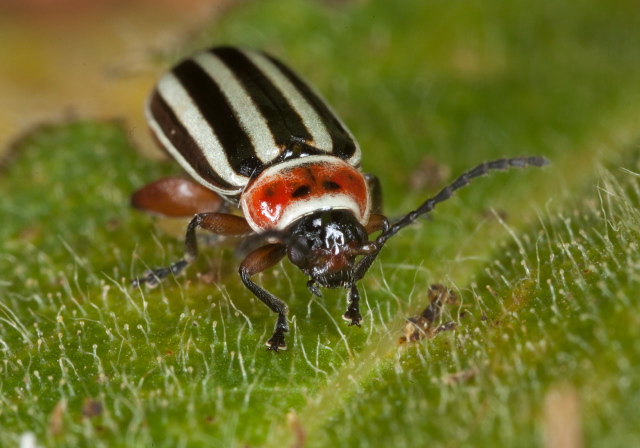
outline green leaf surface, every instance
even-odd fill
[[[284,0],[245,3],[195,40],[192,48],[225,42],[269,50],[305,76],[331,103],[361,142],[364,169],[382,179],[388,216],[399,217],[436,192],[436,186],[416,187],[411,178],[427,155],[452,177],[488,159],[526,154],[546,155],[554,164],[548,168],[496,174],[480,180],[392,239],[362,283],[364,327],[348,327],[340,318],[345,308],[345,291],[325,291],[322,299],[311,297],[303,276],[285,261],[257,279],[290,305],[289,350],[276,355],[263,347],[276,319],[242,284],[236,273],[239,261],[230,245],[210,247],[186,275],[169,279],[156,289],[132,289],[128,282],[149,267],[165,266],[181,256],[181,242],[161,223],[129,208],[128,196],[137,188],[179,168],[141,158],[120,123],[81,121],[39,128],[16,144],[0,173],[0,349],[0,443],[15,445],[23,433],[32,432],[43,446],[422,446],[551,446],[562,427],[578,445],[582,439],[592,446],[634,446],[640,444],[636,415],[640,402],[640,337],[638,229],[640,112],[640,12],[634,2],[490,2],[355,2],[344,4]],[[446,310],[441,321],[456,321],[456,329],[413,344],[398,344],[406,319],[426,307],[429,284],[443,283],[457,292],[462,302]],[[450,179],[435,175],[438,187]]]

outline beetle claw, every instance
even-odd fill
[[[277,354],[281,350],[286,350],[287,348],[284,335],[284,332],[280,330],[276,330],[273,335],[266,343],[268,350],[274,350]]]
[[[181,259],[168,267],[145,271],[144,276],[134,279],[131,283],[132,287],[136,288],[145,283],[149,288],[153,288],[159,285],[160,282],[171,274],[178,275],[188,266],[188,261]]]
[[[350,321],[349,326],[354,326],[361,327],[361,322],[362,324],[363,319],[358,309],[350,309],[343,315],[343,319],[347,321]]]
[[[322,298],[322,294],[320,290],[317,286],[315,281],[314,280],[310,280],[307,282],[307,286],[310,292],[314,295],[320,298]]]
[[[139,277],[135,279],[131,282],[132,287],[136,288],[145,283],[148,288],[153,288],[159,285],[161,278],[165,277],[169,270],[168,268],[162,268],[160,269],[145,271],[145,272],[143,277]]]

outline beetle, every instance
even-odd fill
[[[547,165],[547,159],[539,156],[506,158],[482,164],[464,173],[434,196],[393,224],[382,214],[380,184],[376,177],[361,171],[361,149],[351,133],[317,92],[280,61],[260,51],[226,46],[208,49],[181,61],[159,79],[146,104],[146,116],[152,133],[163,147],[194,180],[175,177],[161,179],[137,190],[130,199],[134,207],[152,213],[168,216],[193,216],[186,230],[184,257],[167,267],[152,270],[133,281],[133,285],[155,285],[165,277],[180,273],[197,259],[196,228],[204,229],[219,235],[249,237],[257,247],[240,263],[239,272],[243,284],[278,316],[274,332],[266,343],[271,351],[286,349],[285,335],[289,330],[286,303],[252,281],[253,276],[274,266],[285,256],[309,278],[307,287],[315,296],[321,296],[320,287],[347,289],[348,307],[343,317],[350,325],[361,326],[362,318],[359,307],[360,296],[357,286],[389,238],[465,186],[474,178],[495,170]],[[226,212],[228,204],[239,207],[245,217]]]

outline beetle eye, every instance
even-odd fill
[[[294,243],[290,244],[288,247],[288,256],[291,262],[295,265],[300,267],[301,266],[306,265],[309,260],[311,252],[308,242],[303,238],[297,238]]]

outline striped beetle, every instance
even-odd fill
[[[313,89],[282,63],[265,53],[232,47],[218,47],[197,54],[179,63],[160,79],[147,104],[146,115],[152,132],[162,146],[197,182],[177,177],[165,178],[143,187],[132,195],[133,207],[164,216],[194,216],[187,228],[184,257],[170,266],[148,272],[132,283],[154,285],[170,274],[179,274],[197,258],[196,228],[201,228],[220,235],[250,237],[264,244],[248,254],[240,265],[239,274],[245,286],[278,315],[274,333],[266,343],[270,350],[284,350],[288,308],[285,302],[251,281],[253,276],[275,265],[285,256],[309,278],[307,285],[312,294],[321,296],[319,287],[348,289],[348,308],[343,317],[352,325],[360,326],[362,319],[359,309],[360,296],[356,284],[365,275],[387,240],[418,217],[427,213],[473,179],[492,170],[504,170],[511,167],[542,166],[549,162],[543,157],[523,157],[502,159],[482,164],[463,174],[433,197],[392,225],[381,212],[381,193],[377,177],[361,172],[361,149],[347,128]],[[227,204],[239,206],[245,218],[225,212]],[[369,242],[369,236],[377,232],[381,234]]]

